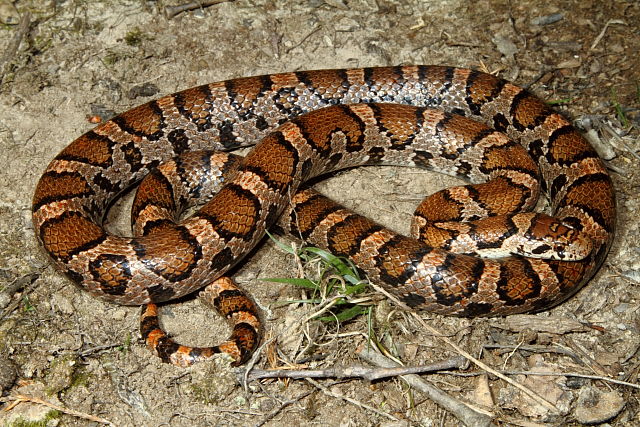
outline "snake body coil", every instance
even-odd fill
[[[33,219],[37,236],[60,269],[93,295],[121,304],[140,304],[174,299],[201,288],[225,273],[259,241],[266,228],[274,224],[300,185],[312,177],[338,169],[365,164],[396,164],[422,166],[464,176],[473,180],[493,178],[488,191],[480,183],[442,194],[453,211],[435,220],[446,221],[456,218],[471,221],[513,213],[515,206],[531,209],[538,191],[524,184],[537,173],[510,151],[513,145],[505,141],[498,150],[485,148],[482,141],[493,138],[491,131],[477,128],[453,113],[483,122],[521,144],[540,169],[542,190],[548,195],[553,216],[589,239],[593,247],[583,260],[573,261],[512,257],[485,259],[459,254],[388,232],[360,217],[341,216],[333,207],[304,200],[295,202],[308,208],[308,216],[294,224],[295,231],[338,255],[351,256],[368,275],[412,308],[462,316],[504,315],[547,308],[570,297],[595,273],[610,247],[615,227],[615,195],[605,167],[590,144],[560,115],[521,88],[490,75],[465,69],[435,66],[396,67],[296,72],[238,79],[205,85],[169,95],[122,113],[73,141],[52,161],[38,183],[33,200]],[[175,225],[164,225],[141,237],[127,238],[110,235],[102,227],[103,216],[112,200],[158,165],[184,152],[213,148],[226,150],[261,140],[242,163],[227,186],[193,216]],[[419,108],[409,111],[387,103],[440,108],[448,113]],[[511,220],[505,227],[523,228]]]

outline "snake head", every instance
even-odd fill
[[[531,224],[525,234],[526,241],[523,245],[525,248],[521,254],[529,257],[568,261],[578,261],[587,258],[591,253],[593,249],[593,243],[589,237],[583,232],[572,227],[563,222],[559,219],[545,214],[533,214],[531,220]]]

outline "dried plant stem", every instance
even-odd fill
[[[530,389],[494,369],[472,356],[428,324],[419,316],[415,313],[413,313],[414,318],[426,329],[430,331],[435,336],[443,340],[457,352],[482,369],[498,377],[517,388],[535,401],[555,414],[561,414],[557,407]]]
[[[361,366],[357,366],[338,368],[331,368],[316,370],[291,370],[287,369],[271,370],[265,370],[255,369],[248,373],[247,380],[248,382],[261,379],[270,378],[292,378],[296,379],[305,378],[337,378],[341,379],[350,378],[361,378],[370,381],[391,377],[412,374],[417,374],[459,368],[463,366],[466,362],[465,357],[455,357],[444,361],[422,366],[410,367],[397,366],[378,368],[372,368]]]
[[[400,377],[412,387],[426,394],[431,400],[445,409],[462,422],[465,426],[483,427],[491,425],[492,414],[487,413],[476,408],[474,408],[463,402],[450,396],[435,386],[421,379],[418,375],[411,374],[409,375],[403,375]],[[358,356],[372,364],[386,368],[393,368],[398,366],[397,363],[378,353],[365,348],[358,353]]]
[[[0,84],[3,80],[5,75],[8,71],[8,65],[14,56],[15,56],[22,41],[29,30],[31,21],[30,13],[27,12],[23,14],[13,38],[0,58]]]
[[[7,399],[13,402],[6,408],[3,410],[8,411],[14,407],[21,403],[29,402],[45,406],[65,414],[106,425],[115,426],[113,423],[103,418],[92,415],[69,409],[63,407],[41,399],[36,397],[19,394],[8,397]]]
[[[174,6],[169,6],[165,7],[165,16],[170,19],[179,14],[183,12],[202,8],[211,6],[217,4],[227,2],[232,2],[236,0],[201,0]]]
[[[393,421],[400,421],[399,419],[391,415],[381,411],[371,406],[358,401],[352,398],[333,392],[328,388],[324,386],[316,381],[310,378],[306,378],[306,382],[307,381],[319,389],[324,393],[329,396],[340,399],[344,400],[354,405],[375,413],[379,415],[387,418]]]

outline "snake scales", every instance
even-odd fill
[[[91,294],[123,305],[168,301],[201,288],[222,275],[249,251],[291,202],[297,209],[288,224],[297,234],[340,255],[350,256],[371,278],[412,308],[460,316],[500,315],[545,309],[573,295],[598,269],[612,242],[615,224],[615,197],[610,177],[595,151],[564,118],[521,88],[490,75],[466,69],[435,66],[410,66],[340,70],[308,71],[229,80],[185,90],[136,107],[104,123],[75,140],[53,159],[38,183],[33,200],[33,219],[37,236],[58,267]],[[418,226],[444,249],[398,235],[323,199],[291,197],[303,182],[317,175],[363,164],[395,164],[427,167],[477,180],[491,178],[491,182],[460,187],[436,193],[418,214]],[[215,148],[228,150],[260,140],[219,193],[192,216],[174,225],[158,220],[143,237],[127,238],[108,234],[101,225],[112,199],[168,159],[189,151]],[[558,223],[546,224],[548,233],[584,235],[591,245],[585,259],[568,261],[561,249],[554,260],[516,256],[488,259],[458,253],[449,237],[458,233],[451,220],[500,222],[506,238],[514,228],[526,234],[537,230],[536,219],[526,224],[512,219],[514,210],[534,207],[538,188],[527,183],[538,175],[507,140],[487,149],[485,141],[497,138],[495,132],[469,123],[458,114],[480,121],[518,141],[539,168],[541,189],[548,195],[552,213],[565,228],[559,233]],[[222,284],[215,297],[223,307],[227,297],[238,299],[227,306],[225,314],[236,319],[229,352],[240,361],[257,341],[257,326],[242,313],[256,309]],[[357,103],[388,103],[435,107],[454,114],[383,104],[345,106]],[[430,228],[429,220],[447,224],[437,232]],[[155,325],[150,321],[143,333],[152,333]],[[493,247],[495,241],[471,245]]]

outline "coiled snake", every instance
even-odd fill
[[[540,310],[557,304],[575,293],[592,276],[603,261],[613,239],[615,223],[615,196],[609,175],[595,151],[563,117],[521,88],[488,74],[465,69],[436,66],[393,67],[296,72],[230,80],[185,90],[131,109],[79,137],[54,158],[38,183],[33,200],[33,219],[37,237],[60,269],[91,294],[113,302],[132,305],[171,300],[204,287],[230,269],[255,245],[291,203],[297,210],[282,222],[296,234],[339,255],[350,256],[367,275],[412,308],[460,316],[491,316]],[[108,234],[101,225],[112,199],[164,162],[185,152],[212,148],[226,150],[260,141],[213,199],[190,217],[176,224],[158,218],[145,223],[146,235],[132,239]],[[398,235],[311,193],[293,194],[308,179],[331,171],[364,164],[395,164],[425,167],[466,177],[473,182],[490,178],[489,183],[464,186],[439,192],[426,201],[415,224],[430,244]],[[257,325],[247,313],[256,308],[222,281],[215,296],[225,312],[234,322],[234,335],[224,350],[241,362],[258,341]],[[552,260],[515,255],[488,260],[470,255],[470,248],[492,250],[515,233],[534,234],[543,229],[554,238],[528,251]],[[541,189],[548,195],[555,221],[545,217],[512,215],[516,210],[533,208],[538,194],[536,164],[539,169]],[[485,220],[503,230],[487,240],[460,244],[486,227]],[[575,242],[590,244],[580,260],[567,261]],[[143,329],[148,341],[154,332],[153,305]],[[518,141],[519,145],[460,115],[480,121]],[[165,355],[179,350],[177,346],[159,343],[167,337],[156,336],[153,347],[165,345]],[[471,221],[468,225],[451,225],[456,220]],[[387,103],[443,109],[410,108]]]

